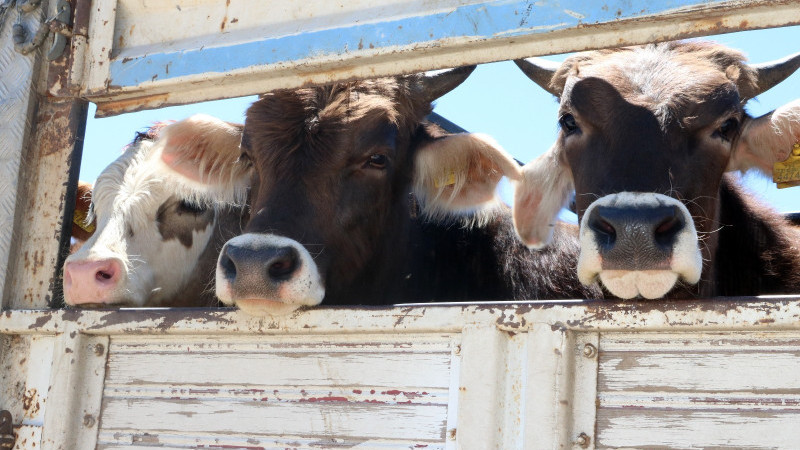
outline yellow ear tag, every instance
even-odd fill
[[[86,224],[87,214],[84,210],[76,209],[74,213],[73,219],[73,223],[88,233],[94,233],[96,226],[94,222]]]
[[[445,186],[454,185],[456,181],[455,176],[455,172],[451,172],[445,177],[439,178],[435,180],[434,185],[437,189]]]
[[[800,185],[800,143],[795,143],[789,157],[786,161],[775,163],[773,169],[773,180],[779,189],[791,187]]]

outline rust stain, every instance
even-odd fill
[[[328,396],[326,397],[314,397],[304,398],[297,400],[300,402],[346,402],[350,401],[345,397],[335,396]]]
[[[99,117],[107,115],[112,115],[135,111],[142,108],[166,106],[170,95],[169,93],[164,93],[128,99],[97,103],[97,113]]]
[[[48,314],[47,315],[43,315],[37,318],[35,322],[29,326],[29,329],[36,329],[40,328],[50,321],[52,319],[52,315]]]
[[[34,387],[25,391],[24,395],[22,400],[24,413],[25,417],[31,418],[35,417],[38,413],[40,409],[40,404],[39,399],[38,392]]]

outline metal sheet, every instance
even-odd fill
[[[96,2],[90,19],[86,70],[82,78],[83,94],[98,102],[98,115],[111,115],[134,110],[209,99],[247,95],[271,90],[357,78],[366,78],[544,54],[548,54],[800,23],[800,5],[793,1],[733,0],[606,1],[601,4],[572,0],[559,2],[446,0],[269,1],[265,2],[190,0],[169,3],[135,0],[119,0],[115,2]]]
[[[4,291],[7,273],[6,269],[10,256],[17,198],[20,165],[24,148],[26,144],[31,122],[31,115],[35,101],[33,85],[36,57],[36,52],[24,56],[15,50],[12,35],[12,26],[17,19],[17,11],[11,9],[0,23],[0,231],[0,294]],[[22,25],[30,32],[36,30],[43,15],[41,8],[22,16]]]

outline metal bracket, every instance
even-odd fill
[[[56,0],[56,14],[41,24],[33,37],[29,40],[29,34],[21,22],[22,13],[29,13],[39,6],[41,0],[16,0],[18,15],[18,21],[13,26],[12,30],[15,48],[19,53],[28,54],[41,46],[51,31],[53,35],[53,42],[47,54],[47,60],[52,61],[62,56],[66,47],[68,37],[72,37],[71,20],[71,6],[67,0]],[[0,19],[4,14],[13,5],[14,0],[6,0],[0,6]]]
[[[56,15],[47,21],[50,29],[54,34],[53,42],[47,54],[47,60],[52,61],[60,57],[63,53],[67,43],[67,37],[72,37],[72,31],[70,27],[71,19],[71,11],[70,4],[65,0],[58,0],[56,3]]]
[[[13,448],[15,444],[15,437],[13,433],[13,421],[11,413],[6,410],[0,410],[0,449],[5,450],[9,450]]]

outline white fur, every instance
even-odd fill
[[[144,140],[137,145],[127,148],[124,153],[101,173],[93,189],[93,213],[97,220],[97,230],[78,251],[67,258],[65,264],[72,262],[97,261],[114,258],[121,262],[123,270],[120,281],[106,303],[136,306],[157,306],[167,299],[173,298],[185,285],[213,232],[213,222],[203,230],[193,232],[192,247],[187,248],[176,239],[164,240],[157,229],[156,214],[159,206],[172,195],[175,189],[164,177],[159,163],[153,159],[153,142]],[[65,293],[66,304],[74,304],[76,300]],[[134,232],[132,237],[128,231],[129,227]]]
[[[233,125],[213,117],[201,114],[196,114],[182,121],[169,125],[162,130],[154,148],[154,160],[161,163],[164,176],[172,179],[178,194],[198,202],[215,202],[244,204],[246,189],[250,184],[250,169],[239,161],[240,153],[241,130]]]
[[[434,141],[418,150],[416,154],[414,182],[414,191],[420,200],[424,214],[430,218],[438,220],[455,215],[470,213],[470,222],[479,225],[491,218],[499,202],[496,192],[497,185],[504,175],[512,179],[520,179],[521,173],[519,165],[497,142],[488,135],[474,133],[470,134],[454,134]]]
[[[539,249],[545,246],[551,241],[556,220],[559,212],[566,204],[570,195],[574,189],[571,174],[560,161],[557,147],[554,145],[550,150],[525,166],[522,172],[522,177],[515,186],[513,214],[515,229],[520,239],[531,249]]]
[[[745,124],[740,137],[733,151],[728,167],[728,171],[746,171],[750,169],[755,169],[767,175],[772,175],[774,163],[786,160],[789,156],[794,143],[800,142],[800,98],[780,107],[770,113],[755,119],[748,120]]]
[[[605,287],[615,296],[626,299],[641,296],[647,298],[659,298],[669,292],[680,278],[691,284],[698,283],[702,270],[702,256],[697,243],[697,235],[693,220],[688,210],[680,201],[661,194],[646,193],[622,192],[605,196],[592,203],[583,215],[580,228],[581,251],[578,262],[578,278],[584,284],[592,284],[598,276]],[[670,271],[656,270],[628,271],[620,270],[603,270],[602,259],[592,231],[586,222],[592,211],[599,206],[655,207],[664,205],[675,206],[680,210],[686,225],[678,234],[670,263]]]
[[[238,299],[218,263],[216,271],[216,295],[224,303],[230,305],[236,305],[246,313],[257,316],[276,315],[283,315],[305,306],[314,306],[321,303],[326,292],[316,265],[310,253],[299,243],[289,238],[275,235],[266,235],[266,242],[277,247],[292,247],[297,251],[301,261],[299,270],[293,274],[291,280],[281,282],[278,286],[277,296],[273,298],[255,298],[248,296]],[[236,237],[228,241],[228,244],[236,244],[251,239],[252,235],[248,233]]]

